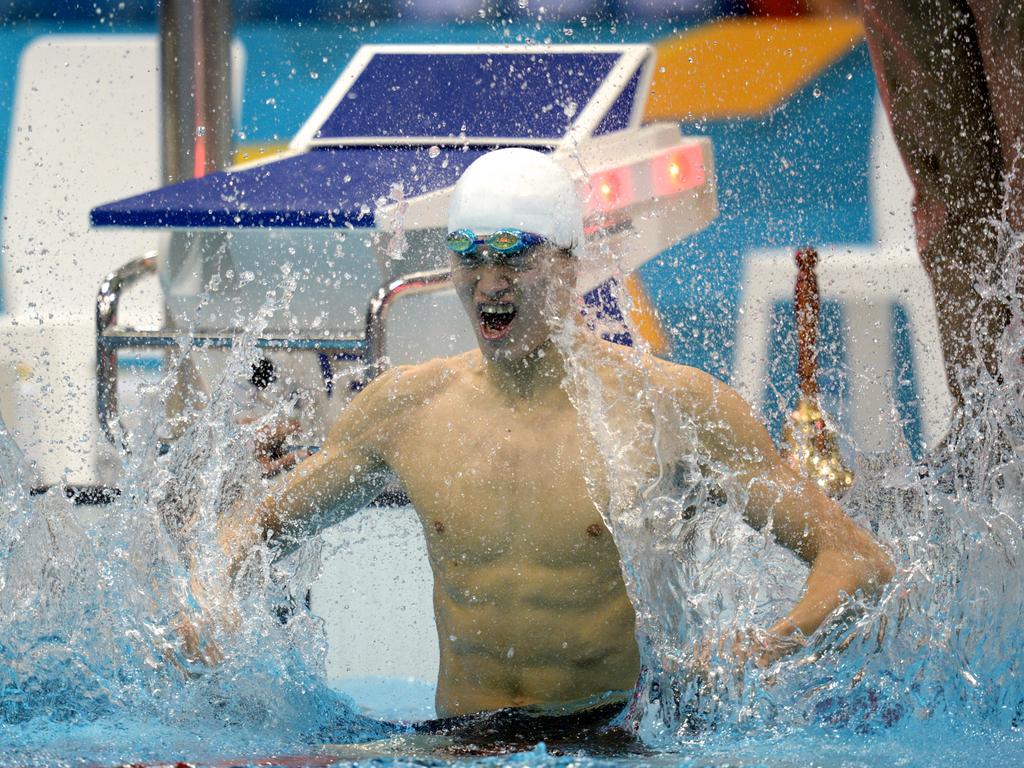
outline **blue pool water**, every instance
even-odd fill
[[[284,560],[257,559],[235,589],[239,616],[235,630],[208,629],[224,660],[211,667],[185,656],[176,631],[181,615],[200,616],[189,577],[215,581],[222,566],[213,534],[217,511],[259,487],[249,452],[254,425],[238,425],[231,387],[219,387],[198,422],[159,460],[155,448],[160,419],[136,431],[123,467],[120,497],[106,507],[78,508],[54,492],[33,498],[25,494],[20,456],[5,434],[0,441],[0,765],[60,765],[171,761],[243,764],[260,756],[310,754],[378,765],[421,763],[556,765],[642,764],[791,766],[1017,764],[1024,755],[1024,652],[1020,632],[1024,615],[1024,563],[1020,562],[1024,511],[1022,472],[1021,364],[1010,359],[1004,383],[985,382],[983,417],[944,458],[933,455],[926,477],[906,453],[860,458],[857,483],[843,502],[847,512],[890,546],[900,572],[879,602],[853,601],[845,615],[813,638],[807,648],[768,670],[719,668],[697,700],[689,678],[659,672],[645,682],[640,734],[650,754],[620,757],[550,754],[542,744],[514,756],[453,758],[420,751],[402,725],[369,718],[324,679],[326,641],[321,622],[295,599],[315,579],[320,563],[315,540]],[[666,561],[664,542],[687,498],[653,494],[613,525],[652,668],[674,653],[684,657],[696,630],[723,631],[777,613],[800,580],[801,566],[736,521],[737,509],[706,504],[686,533],[687,559]],[[385,739],[401,754],[374,758],[327,746]],[[253,351],[241,345],[225,375],[237,378]],[[1004,350],[1020,350],[1020,322],[1008,330]],[[169,378],[147,393],[158,404]],[[191,523],[181,528],[180,510],[189,510]],[[215,619],[222,607],[206,606]]]

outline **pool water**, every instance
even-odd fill
[[[91,765],[185,761],[201,764],[248,764],[276,754],[302,763],[583,765],[623,764],[723,765],[1011,765],[1024,758],[1024,643],[1024,564],[1020,563],[1024,499],[1020,460],[1024,437],[1021,407],[1020,322],[1006,332],[1007,378],[1000,384],[986,381],[979,425],[924,469],[904,453],[860,457],[857,483],[843,502],[847,512],[890,545],[900,572],[879,602],[852,600],[847,611],[799,652],[769,670],[720,668],[698,697],[689,678],[659,671],[644,680],[640,733],[646,753],[620,756],[551,753],[542,743],[510,756],[453,755],[410,737],[404,724],[369,717],[324,679],[325,638],[321,622],[296,600],[319,573],[319,546],[313,540],[276,562],[265,553],[250,562],[235,592],[239,621],[231,633],[212,625],[206,636],[223,654],[222,663],[208,667],[183,653],[175,628],[181,615],[199,616],[191,577],[217,581],[221,565],[213,534],[217,511],[260,486],[248,451],[255,425],[239,425],[231,387],[218,387],[203,414],[165,458],[155,448],[160,418],[136,432],[122,470],[121,495],[108,505],[84,509],[53,493],[31,498],[24,492],[22,459],[5,433],[0,436],[0,764]],[[697,629],[723,631],[770,616],[795,597],[802,566],[739,522],[737,505],[706,504],[687,529],[688,560],[681,562],[663,546],[689,500],[655,489],[636,508],[610,510],[650,669],[658,670],[668,654],[684,654]],[[254,351],[241,344],[224,376],[238,376]],[[650,535],[645,539],[615,514],[645,516]],[[582,397],[576,402],[582,417],[606,426]],[[167,378],[152,385],[151,402],[159,403]],[[225,607],[206,605],[214,619]],[[192,522],[182,528],[183,508]]]
[[[744,492],[731,486],[727,468],[711,466],[707,476],[695,455],[686,487],[651,483],[639,495],[623,456],[636,440],[658,440],[657,432],[614,431],[605,417],[606,407],[654,408],[644,393],[598,391],[584,359],[572,369],[569,383],[584,431],[594,437],[603,465],[588,470],[620,482],[605,516],[620,551],[648,669],[639,692],[641,755],[555,754],[543,745],[499,756],[453,755],[410,737],[406,725],[369,716],[325,679],[327,643],[321,620],[303,608],[301,597],[320,571],[319,541],[306,541],[285,559],[260,550],[248,562],[227,603],[200,604],[194,583],[224,584],[215,530],[218,513],[262,488],[250,449],[258,423],[241,424],[231,381],[241,380],[254,358],[258,324],[235,352],[204,410],[166,456],[159,457],[157,435],[165,434],[162,403],[175,375],[174,365],[143,394],[147,407],[122,459],[119,496],[103,507],[79,508],[57,493],[29,497],[22,460],[6,433],[0,431],[0,765],[108,765],[130,763],[258,764],[265,756],[297,756],[291,764],[358,763],[372,764],[661,765],[1012,765],[1024,762],[1024,565],[1021,561],[1024,517],[1024,364],[1024,315],[1017,295],[1014,320],[1002,341],[1004,380],[980,379],[976,415],[957,439],[918,464],[904,445],[885,455],[857,456],[857,482],[842,502],[846,511],[891,548],[899,573],[877,602],[852,596],[845,611],[798,652],[768,670],[737,668],[717,656],[701,687],[687,674],[671,671],[700,637],[763,624],[797,597],[804,566],[741,522]],[[210,666],[183,651],[178,630],[183,618],[197,623],[206,615],[204,653],[216,646],[223,660]],[[712,482],[727,488],[726,503],[713,503]],[[1022,237],[1006,232],[1006,247],[1021,253]]]

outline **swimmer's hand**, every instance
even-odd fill
[[[768,630],[753,628],[737,632],[731,651],[731,655],[737,667],[741,668],[751,661],[755,667],[762,669],[768,668],[783,658],[806,646],[806,640],[800,632],[783,635],[774,627]]]
[[[214,667],[221,664],[225,657],[215,638],[229,635],[237,631],[241,623],[240,609],[227,576],[206,581],[199,576],[193,561],[189,581],[189,606],[180,609],[171,625],[177,646],[164,648],[164,658],[186,678],[195,678],[199,673],[196,667]]]
[[[218,645],[212,638],[212,631],[206,623],[198,621],[184,611],[180,611],[172,626],[179,644],[178,653],[172,648],[164,648],[164,658],[186,677],[192,677],[196,675],[190,667],[197,665],[209,667],[217,666],[225,659]],[[188,666],[180,662],[182,658]]]
[[[209,583],[200,577],[196,565],[194,553],[190,555],[189,580],[189,591],[187,605],[181,608],[171,623],[172,639],[163,649],[163,657],[186,678],[196,677],[199,672],[196,667],[216,667],[224,661],[224,654],[214,638],[218,635],[233,632],[241,622],[238,607],[227,580],[214,579],[214,583]]]
[[[689,666],[689,673],[698,680],[711,681],[726,671],[741,678],[743,670],[749,662],[759,669],[765,669],[805,646],[806,638],[798,631],[785,632],[790,627],[777,624],[768,630],[757,628],[744,628],[717,638],[708,638],[696,644]],[[723,663],[728,669],[722,668]]]
[[[254,455],[261,468],[264,477],[269,478],[291,468],[310,454],[309,449],[287,450],[285,446],[287,438],[301,431],[301,423],[294,419],[282,419],[257,428]],[[250,417],[242,417],[238,422],[242,424],[251,423],[254,419]]]

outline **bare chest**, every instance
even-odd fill
[[[587,486],[588,461],[583,455],[573,409],[528,409],[463,407],[455,409],[442,405],[424,410],[410,434],[390,460],[421,517],[433,561],[481,565],[506,559],[521,565],[531,564],[559,568],[594,559],[598,552],[617,561],[617,553]]]

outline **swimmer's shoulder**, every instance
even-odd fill
[[[768,457],[777,458],[773,444],[763,424],[751,407],[735,389],[711,374],[699,369],[653,358],[652,366],[657,372],[652,379],[671,389],[673,401],[678,409],[690,415],[706,445],[722,459],[731,462],[742,456],[747,458]]]
[[[750,407],[738,392],[728,384],[715,376],[701,369],[670,362],[651,356],[652,379],[671,392],[676,404],[701,421],[716,421],[723,419],[731,423],[737,420],[746,420],[750,418]]]
[[[712,375],[700,369],[666,360],[644,351],[607,341],[600,340],[597,347],[603,360],[605,371],[614,373],[621,376],[624,372],[637,377],[636,386],[652,387],[665,394],[673,393],[684,396],[715,395],[724,390],[732,391],[726,384]]]
[[[650,355],[645,355],[648,367],[654,380],[682,395],[689,395],[699,399],[710,396],[716,396],[726,392],[734,392],[727,384],[711,374],[698,368],[676,363]]]
[[[344,408],[328,436],[327,444],[360,444],[375,455],[386,456],[395,440],[399,440],[417,420],[459,376],[462,365],[458,359],[448,358],[431,360],[420,364],[395,366],[386,369],[365,386]]]
[[[478,362],[479,352],[474,350],[460,355],[446,358],[438,358],[417,364],[395,366],[387,369],[372,381],[352,402],[380,413],[389,412],[394,414],[407,413],[418,410],[434,401],[439,395],[454,385],[479,366]]]
[[[697,417],[706,418],[715,414],[723,415],[745,413],[749,408],[740,395],[730,386],[715,376],[698,368],[677,363],[631,348],[607,342],[602,342],[603,355],[611,367],[633,372],[637,377],[636,387],[653,388],[656,394],[672,398],[680,408]]]
[[[656,397],[665,398],[672,402],[678,414],[688,414],[711,450],[729,460],[738,455],[741,450],[748,456],[775,456],[768,433],[747,402],[730,386],[713,375],[700,369],[671,362],[640,351],[607,344],[604,352],[606,360],[616,361],[639,378],[631,384],[637,389],[649,388]]]

